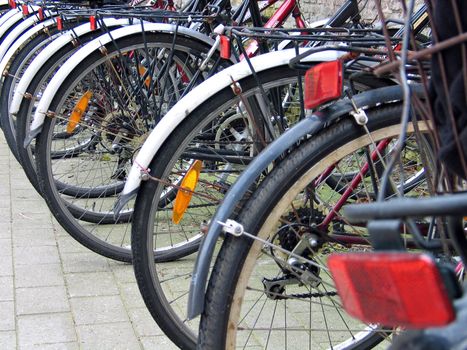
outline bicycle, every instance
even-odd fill
[[[147,140],[135,161],[120,200],[124,202],[128,197],[132,197],[141,184],[136,202],[135,213],[132,229],[132,248],[135,252],[133,262],[139,286],[148,307],[156,322],[169,317],[196,330],[197,320],[187,322],[185,312],[179,311],[178,303],[182,304],[186,299],[187,284],[190,272],[177,273],[171,272],[171,268],[176,269],[176,262],[170,265],[153,263],[154,257],[151,253],[155,247],[168,241],[197,247],[207,228],[207,222],[220,201],[245,166],[254,161],[255,147],[264,148],[261,137],[271,137],[267,128],[266,118],[257,117],[256,126],[265,125],[263,129],[255,127],[247,128],[256,123],[245,120],[254,120],[252,111],[258,111],[258,117],[263,111],[260,102],[255,101],[255,95],[280,96],[270,104],[277,107],[281,98],[285,101],[283,111],[277,114],[272,113],[268,115],[281,115],[287,109],[299,115],[299,100],[297,71],[285,68],[289,61],[296,56],[295,49],[278,53],[271,53],[251,59],[252,71],[246,61],[220,72],[209,81],[197,87],[168,112]],[[162,200],[158,201],[159,195],[174,188],[183,191],[184,180],[193,177],[198,180],[198,187],[176,216],[173,212],[176,204],[172,207]],[[338,57],[344,53],[324,53],[308,58],[319,62],[327,58]],[[389,102],[401,98],[399,88],[385,90]],[[287,125],[287,121],[271,117],[274,132]],[[172,285],[176,286],[177,294],[174,299],[166,296],[164,290]],[[335,108],[345,114],[353,110],[348,102],[345,108]],[[290,104],[283,91],[295,91],[296,95],[290,92]],[[199,160],[207,164],[199,171]],[[319,34],[309,41],[319,40]],[[363,105],[372,101],[362,100]],[[257,176],[262,176],[263,168]],[[276,36],[285,38],[282,33]],[[183,215],[178,225],[179,216]],[[162,315],[159,310],[166,310]],[[296,121],[291,119],[290,124]]]
[[[174,70],[175,74],[171,79],[171,85],[177,89],[167,88],[166,92],[173,95],[161,106],[153,101],[156,96],[136,96],[136,105],[147,106],[155,110],[155,115],[162,115],[176,100],[176,96],[182,94],[180,88],[190,88],[186,79],[197,82],[205,77],[196,74],[196,63],[202,52],[209,53],[213,41],[184,27],[165,24],[145,24],[114,31],[109,35],[95,40],[93,44],[79,51],[79,60],[74,55],[69,61],[75,63],[65,65],[50,83],[37,106],[29,140],[42,129],[41,122],[46,120],[46,133],[41,133],[41,144],[35,149],[40,158],[40,176],[46,188],[46,196],[53,212],[57,214],[62,225],[82,239],[88,247],[92,247],[100,253],[115,259],[130,261],[129,236],[126,226],[131,217],[132,210],[130,206],[115,219],[113,215],[113,195],[118,194],[123,186],[123,179],[126,175],[125,168],[133,156],[133,152],[138,151],[138,143],[142,135],[134,135],[141,128],[127,121],[132,128],[129,133],[130,137],[125,137],[117,128],[113,131],[101,126],[93,117],[83,118],[82,125],[84,129],[63,139],[56,139],[51,143],[51,135],[55,132],[62,132],[64,129],[53,131],[52,127],[66,127],[67,123],[60,125],[45,117],[44,110],[48,111],[65,106],[65,96],[56,96],[58,91],[71,95],[69,89],[69,82],[65,78],[76,74],[77,80],[71,84],[78,84],[82,79],[83,69],[100,77],[105,71],[114,74],[119,71],[95,59],[101,59],[102,55],[100,48],[106,42],[109,48],[107,52],[109,58],[116,57],[114,64],[131,67],[135,62],[123,62],[121,53],[133,49],[131,39],[125,39],[134,31],[136,37],[144,29],[148,31],[155,30],[158,36],[157,40],[141,37],[141,53],[147,55],[144,42],[154,42],[165,47],[166,53],[170,59],[169,49],[176,43],[175,57],[178,67],[183,67],[183,74]],[[88,181],[81,167],[73,177],[70,176],[70,167],[66,171],[66,175],[57,182],[54,173],[58,174],[58,168],[52,168],[50,164],[71,164],[72,168],[77,170],[76,161],[79,153],[83,163],[86,148],[90,150],[88,164],[91,169],[94,163],[96,167],[107,166],[107,178],[97,179],[98,183],[81,184],[79,178]],[[140,83],[147,81],[147,77],[152,76],[161,68],[171,74],[169,70],[161,66],[146,66],[145,78],[138,77],[140,68],[133,70],[127,76],[123,76],[122,80],[135,79],[129,86],[134,86],[136,93],[142,86],[142,91],[146,91],[148,87]],[[91,140],[84,131],[102,133],[109,144],[98,151],[88,148],[88,144],[80,145],[79,138],[83,137],[84,141]],[[181,256],[193,251],[194,247],[184,248],[166,252],[166,259]],[[59,153],[60,149],[52,149],[52,144],[59,145],[60,141],[77,151]],[[102,161],[96,154],[111,153],[114,139],[119,150]],[[213,62],[209,69],[217,70],[218,53],[210,52],[215,56],[209,57],[207,62]],[[85,55],[91,61],[96,63],[94,71],[90,71],[91,64],[77,65]],[[119,125],[121,117],[117,116],[114,121],[104,125]],[[74,105],[78,103],[86,88],[76,95]],[[79,211],[74,210],[69,204],[63,204],[64,200],[79,207]],[[152,79],[155,87],[161,80],[157,76]],[[178,34],[174,40],[169,34],[176,29]],[[119,227],[102,226],[106,223],[111,224],[121,224]],[[60,105],[47,105],[53,100]],[[113,46],[118,39],[122,44]],[[153,128],[150,123],[143,128]],[[67,113],[73,108],[63,109]],[[190,41],[184,42],[186,36]],[[185,57],[193,61],[185,61]],[[19,120],[27,120],[22,116]],[[128,152],[130,144],[132,151]],[[205,71],[203,75],[210,75]],[[111,91],[118,91],[117,87]],[[88,122],[93,123],[90,128]],[[78,144],[71,144],[76,140]],[[118,98],[118,93],[113,99]],[[118,142],[124,147],[119,147]],[[105,115],[111,116],[111,112]],[[25,130],[22,126],[19,130]],[[97,140],[101,137],[97,134]],[[98,143],[99,148],[103,144]]]
[[[396,201],[393,206],[381,205],[355,205],[353,225],[342,215],[340,225],[323,227],[327,216],[338,214],[338,205],[314,204],[317,200],[339,194],[339,198],[345,195],[336,187],[321,192],[318,186],[335,168],[353,195],[346,199],[358,203],[401,195],[410,196],[417,188],[398,186],[397,182],[411,177],[401,176],[404,165],[410,165],[413,156],[399,158],[394,177],[393,193],[386,188],[383,174],[379,173],[377,163],[365,149],[353,155],[357,165],[357,172],[342,170],[336,167],[336,160],[368,143],[377,149],[388,136],[397,136],[399,131],[377,133],[362,140],[358,133],[365,135],[356,116],[333,123],[332,110],[324,110],[307,120],[303,121],[271,145],[263,156],[256,158],[231,189],[214,217],[198,258],[193,277],[189,308],[189,318],[202,312],[199,346],[204,349],[254,345],[264,347],[272,343],[275,347],[312,346],[335,346],[348,336],[348,340],[338,345],[359,348],[370,348],[385,340],[394,332],[394,325],[383,321],[399,315],[392,307],[362,317],[355,307],[350,309],[364,321],[359,332],[346,332],[341,329],[353,330],[356,323],[345,317],[339,295],[344,298],[353,294],[344,286],[336,290],[332,282],[337,275],[330,275],[326,265],[328,253],[353,247],[358,252],[371,241],[374,248],[398,249],[420,245],[425,249],[429,248],[443,258],[445,252],[436,236],[430,237],[433,223],[419,218],[434,214],[463,213],[464,207],[454,210],[452,204],[448,207],[429,212],[416,206],[425,202],[415,198],[402,207],[402,201]],[[382,119],[399,126],[402,107],[394,103],[394,96],[389,105],[383,105],[384,97],[380,96],[375,110],[366,104],[369,131]],[[407,230],[413,235],[401,237],[400,222],[374,227],[375,236],[367,235],[361,220],[374,215],[384,218],[411,215],[419,217],[415,226],[407,224]],[[432,127],[425,120],[411,118],[406,135],[417,134],[421,159],[430,154],[435,141],[425,142],[425,135],[431,135]],[[226,236],[212,273],[203,312],[204,281],[209,271],[210,259],[216,240],[223,228]],[[431,174],[437,174],[436,158],[426,157],[424,163],[423,192],[430,193]],[[239,201],[274,160],[280,163],[262,181],[259,188],[248,196],[246,204]],[[373,281],[368,275],[360,276],[361,287],[350,287],[362,292],[359,305],[364,305],[369,296],[365,291],[365,281]],[[290,325],[294,340],[287,342],[288,326],[283,319],[295,319],[302,306],[302,323]],[[367,174],[367,188],[361,196],[356,192],[355,182],[363,183],[363,173]],[[321,314],[322,334],[310,334],[321,330],[310,318],[316,319]],[[312,297],[319,302],[317,313],[312,313]],[[274,310],[280,305],[281,315],[274,319]],[[267,320],[260,317],[263,307],[266,312]],[[427,98],[427,91],[422,87],[421,97]],[[347,268],[351,271],[353,260],[348,260]],[[335,310],[335,318],[328,315],[329,310]],[[412,91],[419,107],[418,94]],[[412,175],[415,169],[410,167],[406,170]],[[240,214],[234,212],[240,203]],[[353,137],[353,145],[345,141]],[[267,259],[272,263],[268,270]],[[351,180],[345,178],[353,173]],[[354,109],[354,114],[363,115]],[[413,144],[405,141],[406,147]],[[407,140],[404,133],[401,140]],[[309,309],[303,310],[309,302]]]

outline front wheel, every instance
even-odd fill
[[[325,177],[333,176],[344,187],[351,188],[344,203],[372,202],[376,189],[372,186],[380,180],[371,181],[371,176],[364,176],[358,184],[349,182],[346,176],[335,175],[357,173],[356,169],[363,169],[369,155],[373,160],[373,170],[391,153],[393,138],[399,134],[401,109],[399,103],[389,106],[380,106],[368,112],[370,137],[354,122],[350,116],[327,128],[301,144],[272,170],[244,206],[237,219],[247,232],[263,240],[253,240],[248,237],[227,236],[215,263],[209,284],[200,326],[199,345],[202,349],[268,348],[285,349],[368,349],[388,340],[391,330],[377,325],[363,324],[347,315],[343,309],[327,266],[327,256],[333,252],[371,249],[364,224],[350,225],[341,214],[340,204],[343,194],[330,186]],[[403,173],[394,174],[393,183],[412,176],[422,169],[412,127],[408,141],[409,148],[402,158]],[[426,184],[422,181],[406,195],[418,196],[426,194]],[[426,131],[426,126],[420,122],[419,128]],[[374,157],[376,148],[381,148],[378,156]],[[301,258],[290,256],[292,251]]]

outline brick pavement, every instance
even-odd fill
[[[9,151],[2,133],[0,133],[0,319],[0,349],[168,349],[177,349],[157,326],[146,309],[138,290],[131,265],[112,261],[91,252],[74,241],[58,224],[52,217],[45,203],[28,182],[19,165]]]

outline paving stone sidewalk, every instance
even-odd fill
[[[146,309],[137,287],[131,266],[104,258],[91,252],[74,241],[52,217],[45,203],[32,187],[6,144],[2,133],[0,134],[0,349],[162,349],[177,349],[157,326]]]

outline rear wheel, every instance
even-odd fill
[[[259,241],[250,238],[227,236],[215,263],[210,280],[200,327],[199,345],[204,349],[264,348],[285,349],[368,349],[387,339],[388,331],[377,325],[362,324],[345,314],[327,267],[327,255],[333,252],[370,249],[365,225],[350,225],[342,215],[338,203],[342,198],[342,194],[330,187],[321,174],[333,175],[344,188],[351,189],[345,203],[368,202],[374,200],[375,189],[369,175],[359,183],[351,185],[346,176],[363,167],[367,160],[367,151],[376,156],[373,139],[378,146],[388,138],[397,137],[400,131],[400,105],[386,106],[368,112],[370,137],[349,116],[302,143],[272,170],[242,209],[237,221],[243,225],[245,231],[263,240]],[[404,155],[404,176],[399,172],[392,180],[397,184],[402,179],[414,176],[422,167],[416,146]],[[422,181],[405,195],[422,196],[427,193],[426,183]],[[374,169],[381,160],[378,156],[372,161]],[[418,145],[411,134],[409,144]],[[384,160],[389,152],[379,152]],[[419,128],[426,131],[426,125],[419,123]],[[300,258],[289,256],[292,251]],[[385,147],[390,150],[391,142]]]
[[[149,180],[143,182],[137,196],[132,229],[133,264],[139,288],[150,312],[163,331],[181,348],[195,348],[198,320],[186,320],[186,304],[192,269],[181,269],[177,262],[160,264],[154,262],[154,251],[157,262],[180,257],[196,252],[210,219],[227,191],[245,167],[272,137],[266,130],[264,115],[267,110],[276,112],[270,127],[278,136],[287,124],[292,124],[299,113],[297,72],[287,67],[278,67],[267,71],[259,72],[257,76],[266,94],[262,94],[254,77],[248,77],[238,82],[242,89],[241,96],[236,95],[230,86],[215,94],[187,116],[169,136],[150,164]],[[198,179],[192,184],[194,192],[191,198],[180,194],[187,194],[179,187],[186,187],[197,171]],[[164,198],[164,194],[175,189],[178,195],[176,200],[168,203]]]
[[[161,33],[146,33],[123,38],[86,58],[68,77],[58,91],[49,109],[56,116],[45,120],[42,131],[37,139],[35,153],[39,178],[43,194],[52,212],[63,227],[74,237],[89,248],[107,257],[124,261],[131,261],[130,238],[130,222],[133,210],[131,203],[115,218],[113,207],[122,188],[132,161],[149,132],[172,105],[176,103],[193,76],[199,62],[210,48],[205,44],[188,38]]]

